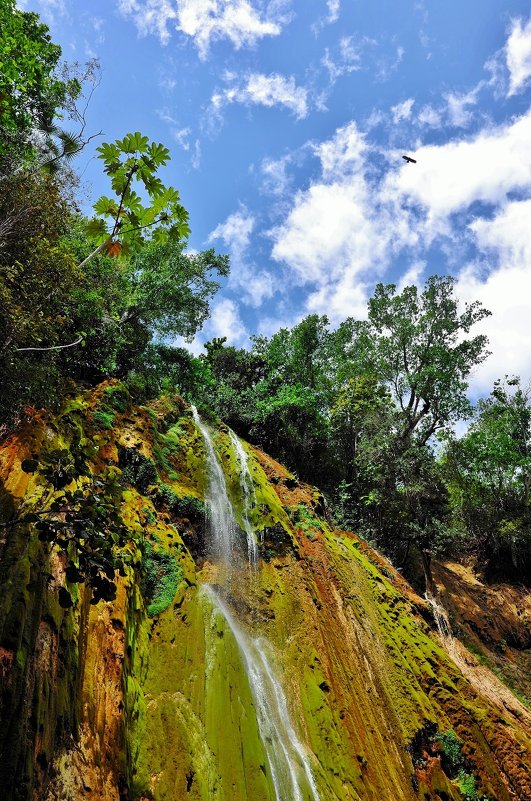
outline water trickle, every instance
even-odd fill
[[[240,480],[243,498],[242,513],[243,524],[247,539],[248,557],[251,566],[255,566],[258,558],[258,550],[255,535],[251,521],[251,517],[252,511],[256,505],[256,496],[254,484],[248,463],[249,456],[244,449],[240,440],[232,430],[229,430],[230,439],[239,464]]]
[[[440,636],[444,639],[449,638],[453,638],[452,632],[447,612],[442,605],[437,602],[437,601],[430,593],[426,592],[424,596],[426,600],[432,609],[434,617]]]
[[[285,694],[277,678],[267,655],[268,643],[262,638],[250,638],[237,623],[227,605],[213,587],[207,585],[202,589],[211,602],[215,612],[223,617],[234,636],[243,658],[256,710],[260,734],[268,759],[272,781],[277,801],[319,801],[319,796],[307,754],[292,725],[289,713]]]
[[[227,565],[233,565],[236,555],[237,527],[229,497],[224,473],[216,454],[209,430],[202,421],[195,406],[191,406],[194,421],[202,436],[206,447],[207,463],[208,486],[206,497],[207,519],[209,536],[209,548],[212,555],[220,559]]]
[[[458,667],[464,670],[466,669],[463,661],[458,642],[453,634],[447,610],[430,593],[426,592],[424,596],[426,600],[432,609],[435,621],[444,647],[446,651]]]

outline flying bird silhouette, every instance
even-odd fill
[[[413,158],[407,155],[402,155],[402,158],[408,163],[412,163],[416,164],[417,163],[416,159]]]

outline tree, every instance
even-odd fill
[[[374,375],[370,374],[360,374],[355,377],[348,379],[339,390],[330,408],[330,421],[332,438],[337,447],[337,452],[344,466],[344,480],[350,484],[357,479],[359,449],[362,437],[369,436],[374,427],[379,425],[379,421],[390,402],[390,396],[386,388],[378,383]]]
[[[430,276],[421,295],[414,285],[407,287],[398,295],[396,285],[377,285],[374,295],[370,300],[368,322],[359,324],[358,348],[362,349],[367,366],[388,386],[400,411],[401,425],[400,436],[405,443],[414,435],[417,442],[424,446],[438,430],[470,415],[472,407],[466,395],[468,375],[488,356],[486,335],[465,338],[472,327],[490,314],[479,302],[467,303],[461,313],[454,294],[455,280],[450,277]]]
[[[489,398],[478,402],[475,418],[464,436],[460,439],[452,435],[447,438],[443,459],[443,466],[452,504],[455,528],[460,532],[464,549],[475,554],[479,562],[490,572],[515,573],[522,576],[531,559],[531,511],[529,503],[529,488],[531,472],[531,392],[521,388],[519,377],[496,382]]]
[[[98,246],[80,263],[81,268],[98,253],[105,251],[111,256],[126,255],[139,251],[146,241],[146,233],[157,243],[161,244],[169,238],[176,240],[185,240],[190,232],[188,224],[188,213],[179,201],[179,193],[171,186],[166,187],[155,173],[170,160],[169,150],[161,144],[149,142],[148,137],[136,132],[112,143],[104,143],[98,148],[99,156],[104,162],[104,170],[109,175],[115,198],[103,196],[93,205],[97,215],[87,226],[87,232],[98,242]],[[138,183],[149,199],[149,205],[143,205],[141,196],[133,188]]]
[[[427,588],[432,586],[430,555],[447,544],[448,500],[430,442],[435,435],[471,413],[471,405],[466,395],[468,375],[487,356],[485,335],[467,336],[471,327],[489,314],[479,303],[466,304],[463,311],[459,311],[452,278],[431,276],[421,294],[413,285],[398,293],[395,285],[378,285],[369,303],[368,321],[356,323],[353,346],[359,368],[372,374],[377,382],[388,388],[395,407],[378,417],[379,424],[367,432],[357,459],[359,473],[365,478],[364,507],[360,507],[360,516],[367,531],[380,547],[402,562],[409,556],[411,543],[416,546],[422,558]]]
[[[164,242],[150,241],[132,258],[129,281],[129,298],[121,319],[122,324],[135,318],[146,324],[155,336],[161,338],[181,335],[190,339],[201,328],[209,313],[209,301],[220,285],[210,277],[214,272],[223,277],[229,274],[228,256],[216,255],[213,249],[191,254],[186,253],[184,244],[169,238]]]
[[[56,72],[61,54],[61,47],[52,43],[47,26],[41,23],[37,14],[17,10],[14,0],[4,0],[0,5],[0,174],[12,173],[13,165],[26,162],[34,156],[36,143],[52,129],[57,112],[65,103],[68,96],[74,97],[79,94],[81,87],[77,79],[61,80]]]

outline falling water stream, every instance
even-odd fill
[[[453,634],[449,618],[448,613],[442,604],[438,602],[434,596],[427,592],[424,596],[432,610],[433,614],[441,640],[446,651],[456,664],[462,669],[466,669],[460,652],[458,644]]]
[[[307,753],[292,724],[284,691],[277,677],[270,657],[271,647],[264,638],[250,636],[238,622],[219,590],[204,584],[202,591],[209,600],[214,613],[222,616],[237,643],[247,675],[256,711],[259,731],[267,757],[276,801],[320,801]],[[238,569],[237,550],[238,527],[228,494],[226,480],[208,428],[201,420],[196,408],[192,406],[193,418],[204,440],[207,458],[208,484],[206,494],[209,533],[212,538],[214,556],[230,568]],[[258,554],[255,536],[250,519],[250,511],[255,500],[254,488],[247,461],[248,457],[235,434],[230,431],[230,439],[239,463],[243,508],[243,521],[245,530],[249,563],[256,564]]]
[[[230,439],[239,463],[241,485],[243,492],[243,522],[247,540],[248,556],[250,565],[255,567],[258,557],[258,550],[256,540],[251,521],[250,516],[252,510],[256,504],[256,497],[253,480],[250,471],[248,463],[248,455],[244,449],[240,440],[232,430],[229,430]]]
[[[206,447],[208,479],[206,497],[208,532],[211,539],[209,545],[212,555],[227,565],[232,565],[236,554],[237,526],[228,494],[225,476],[216,454],[209,430],[200,418],[196,407],[192,405],[192,412],[194,421],[202,436]]]

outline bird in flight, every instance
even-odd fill
[[[413,158],[407,155],[402,155],[402,158],[408,163],[412,163],[416,164],[417,163],[416,159]]]

